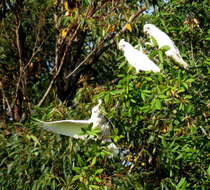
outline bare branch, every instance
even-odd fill
[[[49,37],[49,36],[41,42],[41,43],[38,47],[38,40],[40,32],[40,27],[39,29],[34,46],[31,57],[30,58],[27,64],[24,66],[22,55],[22,48],[20,44],[19,34],[20,22],[19,20],[16,30],[16,42],[18,50],[20,66],[20,70],[18,79],[16,87],[15,97],[13,101],[13,102],[12,106],[15,102],[17,97],[17,95],[20,85],[22,78],[25,72],[25,71],[32,61],[32,60],[40,50],[40,49],[44,43],[45,42],[46,42]]]
[[[43,39],[41,43],[37,48],[37,44],[36,43],[33,49],[33,51],[31,57],[28,62],[24,67],[24,70],[27,69],[27,68],[30,64],[32,61],[32,60],[40,50],[43,45],[47,40],[50,36],[46,36],[48,37],[44,39],[44,41]]]
[[[73,35],[72,34],[72,38],[68,41],[68,44],[67,44],[61,60],[60,63],[59,67],[52,79],[49,85],[47,90],[46,91],[44,95],[40,101],[40,102],[36,105],[41,106],[48,95],[50,91],[53,86],[56,79],[59,74],[64,63],[64,62],[68,49],[71,45],[76,36],[78,31],[80,27],[79,23]]]
[[[23,64],[22,49],[20,38],[20,30],[21,24],[20,20],[18,16],[16,16],[17,21],[16,32],[16,43],[18,51],[19,61],[20,66],[19,69],[20,67],[19,74],[20,72],[18,79],[16,87],[15,96],[15,98],[13,99],[12,108],[13,106],[14,105],[17,98],[17,96],[21,80],[24,70],[23,69]]]

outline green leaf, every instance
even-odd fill
[[[158,44],[154,37],[150,36],[152,43],[154,46],[158,47]]]
[[[159,100],[155,100],[155,106],[154,104],[155,109],[160,110],[161,108],[161,102]]]
[[[158,52],[160,62],[163,63],[163,52],[161,51]]]
[[[95,175],[100,174],[105,170],[101,168],[102,169],[98,169],[95,171]]]
[[[207,173],[210,178],[210,164],[207,170]]]
[[[153,135],[151,135],[148,140],[148,142],[149,144],[153,142],[154,142],[155,138]]]
[[[79,180],[81,177],[80,175],[76,175],[72,178],[72,182]]]
[[[81,168],[79,167],[73,167],[72,170],[78,173],[79,171],[80,173]]]
[[[185,190],[187,184],[186,179],[187,178],[181,178],[180,182],[177,184],[176,189],[179,190]]]
[[[160,50],[164,52],[170,50],[171,48],[169,46],[165,45],[161,47]]]
[[[97,158],[95,157],[92,159],[91,166],[94,166],[96,164]]]
[[[7,174],[10,174],[11,171],[14,166],[14,163],[13,162],[9,164],[7,164]]]

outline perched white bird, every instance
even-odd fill
[[[102,102],[100,99],[98,105],[94,106],[92,110],[91,118],[87,120],[62,120],[49,122],[39,121],[41,127],[49,131],[51,131],[55,133],[67,136],[70,136],[77,139],[84,139],[88,138],[88,136],[89,135],[82,135],[82,128],[87,128],[91,123],[93,129],[100,129],[101,131],[100,135],[97,138],[103,141],[101,142],[109,142],[108,148],[113,155],[114,156],[116,156],[119,152],[119,150],[115,144],[111,141],[110,136],[110,124],[109,120],[105,118],[106,117],[102,115],[100,111],[100,106]],[[93,137],[89,136],[91,138]]]
[[[129,63],[130,64],[136,69],[136,72],[143,71],[147,71],[160,72],[160,68],[151,60],[149,59],[147,55],[142,52],[141,52],[134,48],[131,44],[127,42],[123,39],[121,39],[118,45],[119,47],[119,49],[123,50],[124,54],[124,55]]]
[[[159,28],[152,24],[145,24],[143,28],[144,32],[144,33],[148,34],[154,38],[157,42],[159,47],[160,48],[164,46],[168,46],[171,48],[165,52],[166,56],[170,57],[172,59],[176,62],[180,64],[186,69],[188,66],[188,65],[182,58],[178,49],[174,43],[167,34],[160,30]]]

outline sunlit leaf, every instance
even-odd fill
[[[126,29],[130,31],[131,33],[132,31],[132,29],[131,24],[127,23],[126,25]]]

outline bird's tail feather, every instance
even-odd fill
[[[171,58],[175,61],[180,64],[186,69],[188,68],[188,64],[184,61],[180,55],[174,54],[170,56],[172,57]]]

